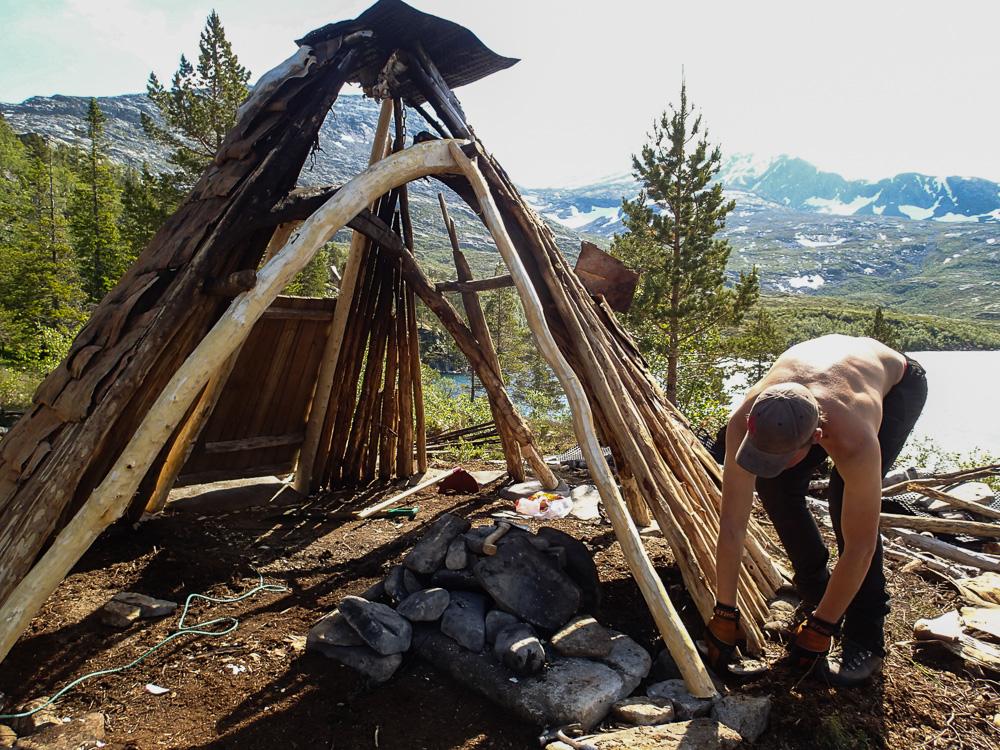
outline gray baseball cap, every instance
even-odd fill
[[[802,384],[788,382],[770,386],[758,395],[748,415],[746,435],[736,454],[736,461],[742,468],[759,477],[772,478],[778,475],[784,470],[795,453],[808,445],[813,434],[819,423],[819,406],[811,392]]]

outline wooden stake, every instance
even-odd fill
[[[484,353],[487,364],[502,382],[502,374],[497,353],[477,295],[472,292],[466,292],[462,294],[463,305],[472,331]],[[487,391],[504,452],[508,473],[515,482],[524,482],[524,472],[520,447],[501,419],[497,418],[497,407],[492,393]],[[438,192],[438,197],[440,208],[452,247],[457,276],[460,281],[471,281],[473,277],[470,266],[461,250],[455,225],[449,215],[443,193]]]

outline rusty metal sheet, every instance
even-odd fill
[[[611,308],[617,312],[625,312],[630,308],[639,279],[639,274],[629,269],[620,261],[590,242],[582,241],[581,251],[576,264],[575,271],[588,292],[593,295],[603,295]]]

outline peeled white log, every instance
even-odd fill
[[[908,546],[925,551],[944,559],[956,562],[962,565],[986,571],[1000,572],[1000,560],[994,557],[970,550],[965,549],[941,540],[898,528],[884,529],[885,534]]]
[[[454,141],[449,144],[455,160],[462,169],[478,199],[484,220],[510,272],[524,308],[526,317],[539,349],[552,368],[563,387],[571,408],[576,436],[632,573],[648,605],[663,639],[680,670],[689,691],[697,697],[714,697],[717,693],[697,650],[672,604],[660,578],[646,553],[637,529],[628,511],[597,439],[591,407],[581,384],[556,343],[546,321],[540,299],[510,239],[484,177]]]
[[[351,180],[310,217],[276,256],[259,271],[256,287],[234,299],[229,308],[178,369],[150,409],[108,474],[42,557],[16,587],[0,609],[0,658],[1,662],[40,607],[100,533],[123,514],[146,472],[212,374],[240,346],[272,301],[335,233],[379,196],[404,183],[429,175],[458,171],[447,140],[419,144],[386,158]]]

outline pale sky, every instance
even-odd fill
[[[991,0],[925,1],[877,0],[826,2],[759,0],[582,2],[569,0],[413,0],[414,7],[465,24],[496,52],[523,60],[514,67],[457,91],[473,126],[517,182],[534,187],[584,182],[630,169],[630,154],[640,149],[653,118],[678,96],[683,65],[690,94],[724,153],[792,154],[849,177],[877,178],[905,171],[1000,178],[1000,43],[1000,4]],[[35,94],[106,95],[143,91],[150,69],[168,81],[182,52],[196,58],[198,35],[211,8],[216,8],[240,59],[257,78],[295,50],[292,40],[325,23],[353,17],[370,4],[365,0],[0,0],[0,101],[17,102]]]

